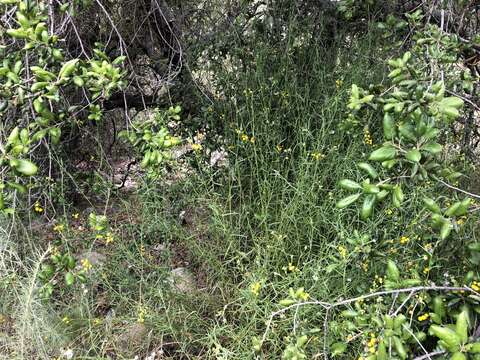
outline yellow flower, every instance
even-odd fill
[[[255,144],[256,139],[255,136],[253,136],[250,138],[250,142],[253,144]]]
[[[400,242],[402,245],[408,243],[410,240],[410,238],[405,236],[403,236],[400,238]]]
[[[347,255],[347,251],[346,247],[342,246],[341,244],[339,247],[338,245],[338,251],[341,257],[345,259]]]
[[[91,270],[92,266],[91,262],[87,259],[83,259],[79,262],[81,262],[81,265],[84,271],[88,271]]]
[[[147,312],[145,308],[143,307],[141,307],[138,312],[137,317],[137,322],[142,324],[143,323],[145,322],[145,316]]]
[[[368,351],[373,354],[375,351],[375,347],[377,340],[374,334],[373,333],[370,339],[367,343]]]
[[[37,202],[39,201],[35,202],[34,207],[34,211],[38,213],[42,213],[44,210],[41,206],[39,202]]]
[[[276,147],[276,151],[280,153],[283,151],[283,146],[279,144],[277,144]]]
[[[108,244],[112,243],[114,240],[113,234],[110,232],[108,232],[105,237],[105,243]]]
[[[61,233],[60,232],[64,231],[65,227],[64,224],[58,224],[53,227],[53,231],[57,232]]]
[[[373,140],[369,131],[368,128],[365,128],[364,131],[364,143],[367,145],[372,146],[373,144]]]
[[[428,314],[430,313],[425,313],[425,314],[418,316],[417,320],[418,319],[420,321],[424,321],[428,319],[430,315]]]
[[[338,90],[343,84],[343,80],[338,79],[335,81],[336,89]]]
[[[96,325],[100,325],[102,322],[102,320],[98,318],[96,318],[93,320],[93,324]]]
[[[425,267],[423,270],[424,275],[425,274],[428,274],[430,272],[430,268],[429,267]]]
[[[201,150],[202,149],[202,145],[197,143],[195,143],[191,145],[192,150],[196,151],[197,152]]]
[[[62,318],[62,322],[66,324],[69,324],[70,322],[70,318],[67,316],[66,316]]]
[[[391,209],[386,209],[385,212],[385,214],[390,216],[391,215],[393,214],[393,210]]]
[[[361,265],[363,269],[364,272],[367,272],[369,268],[369,266],[368,262],[363,262]]]
[[[288,271],[291,272],[295,272],[299,271],[298,267],[297,267],[290,262],[287,268]]]
[[[243,133],[240,137],[242,142],[248,142],[249,140],[249,139],[248,135],[244,134]]]
[[[72,218],[76,220],[79,218],[80,214],[78,213],[74,213],[73,215],[72,213]]]
[[[313,152],[310,154],[313,159],[317,161],[321,160],[326,157],[325,156],[325,155],[319,152]]]
[[[474,291],[478,291],[476,292],[480,291],[480,286],[478,285],[480,285],[477,281],[473,281],[472,285],[471,283],[471,287]]]
[[[256,282],[252,284],[251,283],[250,290],[253,295],[258,296],[260,292],[261,288],[261,284],[260,282]]]

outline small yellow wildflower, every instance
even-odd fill
[[[291,272],[297,272],[299,271],[298,267],[294,265],[290,262],[287,268],[288,271]]]
[[[346,339],[347,343],[348,342],[352,341],[354,337],[350,334],[349,334]]]
[[[375,354],[375,346],[377,342],[377,340],[374,334],[371,334],[371,338],[370,339],[367,343],[368,351],[373,354],[374,352]]]
[[[101,240],[105,237],[101,234],[97,234],[95,237],[95,239]]]
[[[191,145],[192,150],[197,152],[201,150],[202,149],[202,145],[198,143],[195,143]]]
[[[250,138],[250,142],[253,144],[255,144],[256,139],[255,136],[253,136]]]
[[[417,317],[418,321],[424,321],[428,319],[430,315],[428,314],[430,313],[426,313]]]
[[[96,325],[100,325],[102,322],[102,320],[98,318],[96,318],[93,320],[93,324]]]
[[[476,292],[480,291],[480,285],[477,281],[473,281],[472,285],[471,283],[471,287],[474,291],[478,291]]]
[[[58,224],[53,227],[53,231],[60,233],[60,232],[64,231],[65,227],[64,224]]]
[[[321,160],[326,157],[325,156],[325,155],[319,152],[313,152],[310,154],[313,159],[317,161]]]
[[[244,142],[248,142],[249,140],[249,139],[248,135],[244,134],[243,133],[240,137],[241,141]]]
[[[91,270],[92,266],[91,262],[87,259],[83,259],[79,262],[81,262],[81,265],[84,271],[88,271]]]
[[[393,214],[393,210],[391,209],[386,209],[385,212],[385,214],[389,216]]]
[[[457,225],[461,226],[461,225],[465,224],[467,217],[465,216],[461,216],[463,217],[458,218],[456,222],[457,224]]]
[[[335,82],[336,88],[337,90],[340,89],[340,88],[343,84],[343,80],[339,79],[338,78]]]
[[[34,207],[34,211],[38,213],[42,213],[44,210],[41,206],[39,202],[37,202],[39,201],[35,202]]]
[[[403,244],[401,245],[408,243],[410,240],[410,238],[406,236],[401,236],[400,240],[400,244]]]
[[[71,321],[69,317],[68,316],[64,316],[62,319],[62,322],[66,324],[69,324]]]
[[[425,274],[428,274],[430,272],[430,268],[429,267],[425,267],[423,270],[424,275]]]
[[[283,146],[279,144],[277,144],[276,146],[276,150],[279,154],[280,153],[283,151]]]
[[[428,243],[424,244],[424,249],[428,252],[430,252],[433,248],[432,244],[431,243]]]
[[[361,265],[364,272],[367,272],[369,268],[369,266],[368,262],[363,262],[362,265]]]
[[[255,282],[250,286],[250,290],[251,292],[254,296],[258,296],[260,292],[261,288],[261,283],[259,282]]]
[[[114,240],[113,234],[111,232],[107,232],[106,236],[105,237],[105,243],[108,244],[112,243]]]
[[[370,133],[368,128],[365,128],[364,131],[364,143],[367,145],[372,146],[373,144],[373,140]]]
[[[339,245],[341,246],[338,246],[338,251],[341,257],[345,259],[347,256],[347,251],[346,247],[343,246],[343,245]]]
[[[143,324],[145,321],[145,316],[147,312],[145,308],[143,307],[141,307],[138,312],[137,317],[137,322]]]
[[[72,218],[76,220],[79,219],[80,214],[78,213],[74,213],[73,215],[72,213]]]

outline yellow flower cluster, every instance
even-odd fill
[[[72,213],[72,217],[74,220],[78,220],[80,215],[79,213],[74,213],[73,215]]]
[[[294,265],[290,262],[289,263],[287,267],[283,267],[283,270],[287,272],[298,272],[300,271],[298,267]]]
[[[430,316],[429,313],[426,313],[417,317],[418,321],[423,321],[427,320]]]
[[[60,233],[63,231],[64,231],[65,227],[64,224],[58,224],[53,227],[53,231]]]
[[[375,334],[371,333],[370,336],[370,340],[366,343],[368,350],[371,354],[374,354],[376,350],[375,348],[377,343],[377,339],[375,336]]]
[[[81,265],[84,271],[88,271],[91,270],[92,266],[91,262],[87,259],[83,259],[79,262],[81,262]]]
[[[345,246],[341,245],[339,246],[338,247],[338,251],[341,257],[345,259],[347,256],[347,248]]]
[[[198,143],[193,143],[191,146],[192,150],[196,152],[200,151],[202,149],[202,145]]]
[[[261,288],[261,284],[260,282],[256,282],[252,284],[251,283],[250,289],[251,293],[255,296],[258,296],[260,292]]]
[[[325,155],[319,152],[312,152],[310,155],[313,159],[317,161],[321,160],[325,158]]]
[[[372,146],[373,144],[373,140],[370,133],[368,128],[365,128],[364,131],[364,143],[367,145]]]
[[[42,213],[44,210],[41,206],[39,202],[37,202],[39,201],[35,202],[34,207],[34,211],[38,213]]]
[[[109,244],[113,242],[114,240],[113,234],[111,232],[107,232],[105,236],[105,244]]]
[[[137,322],[143,324],[145,321],[145,317],[147,313],[146,309],[143,307],[141,307],[138,312],[137,317]]]
[[[339,90],[340,88],[343,84],[343,80],[337,79],[335,82],[336,89]]]
[[[253,136],[249,137],[246,133],[239,129],[237,129],[235,130],[239,137],[241,141],[245,143],[249,142],[253,144],[254,144],[256,140],[255,136]]]
[[[410,238],[406,236],[401,236],[400,239],[400,244],[404,245],[405,244],[409,242],[410,240]]]
[[[456,220],[457,225],[461,226],[462,225],[466,222],[467,218],[466,216],[462,216]]]
[[[368,262],[365,261],[364,263],[363,261],[361,265],[364,272],[367,272],[369,268],[369,266]]]

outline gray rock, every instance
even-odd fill
[[[192,273],[187,269],[182,267],[178,267],[180,268],[173,269],[170,274],[169,281],[173,286],[176,291],[184,293],[191,293],[196,289],[196,285],[194,277]]]
[[[92,264],[93,268],[99,267],[103,266],[106,261],[106,256],[103,254],[93,251],[89,251],[84,253],[83,253],[78,256],[78,259],[83,260],[81,259],[86,259]]]
[[[141,323],[135,323],[127,326],[124,330],[122,334],[120,334],[117,340],[118,347],[124,352],[128,352],[127,351],[139,346],[144,342],[147,335],[147,329],[145,325]]]

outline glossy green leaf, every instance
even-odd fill
[[[359,193],[357,194],[351,195],[346,197],[342,199],[338,202],[336,203],[336,207],[340,209],[344,208],[352,204],[353,203],[359,198],[361,194]]]

